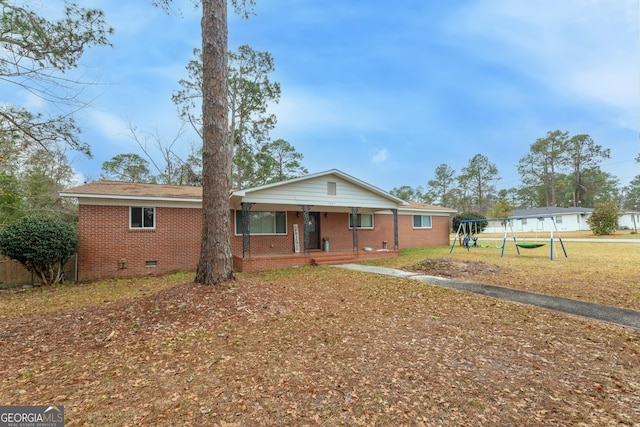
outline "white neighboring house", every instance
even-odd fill
[[[636,211],[626,211],[621,213],[621,215],[618,220],[618,229],[629,230],[633,230],[637,232],[640,227],[640,212]]]
[[[514,232],[536,232],[540,233],[554,230],[552,219],[547,216],[554,216],[556,226],[558,231],[586,231],[590,230],[587,220],[593,210],[589,208],[571,207],[567,208],[559,207],[545,207],[543,208],[517,209],[513,211],[511,218],[520,218],[516,221],[512,221],[511,226]],[[500,220],[490,220],[484,232],[489,233],[501,233],[505,230]]]

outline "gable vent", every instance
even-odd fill
[[[327,195],[336,195],[336,182],[327,182]]]

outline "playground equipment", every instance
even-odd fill
[[[520,248],[530,249],[537,248],[544,246],[546,243],[538,241],[538,231],[541,227],[543,234],[544,232],[544,218],[537,218],[536,231],[535,238],[535,242],[515,242],[516,246]],[[521,227],[521,231],[523,231],[523,226],[522,221],[520,221]],[[553,236],[551,234],[551,239]]]
[[[463,238],[462,239],[463,245],[468,251],[470,247],[489,247],[483,245],[479,246],[477,241],[478,239],[477,235],[481,232],[481,228],[478,223],[481,221],[475,221],[471,222],[463,221],[461,224]]]
[[[496,245],[496,248],[501,249],[501,257],[503,257],[507,239],[507,229],[510,230],[517,253],[520,255],[520,248],[525,249],[535,249],[546,245],[546,243],[538,239],[538,234],[539,228],[544,234],[544,221],[549,218],[553,226],[550,232],[549,242],[550,250],[549,257],[551,261],[553,260],[554,230],[562,249],[565,257],[568,257],[566,250],[555,221],[555,216],[539,216],[531,218],[520,217],[465,220],[461,221],[450,250],[450,254],[452,253],[457,241],[462,242],[464,247],[469,251],[471,247],[482,247],[486,248],[490,246],[478,244],[478,231],[479,227],[478,223],[486,221],[501,221],[504,225],[504,229],[502,241],[502,245]],[[519,221],[523,231],[523,220],[528,220],[530,219],[537,219],[535,241],[531,242],[522,241],[518,241],[517,232],[513,228],[513,222]]]

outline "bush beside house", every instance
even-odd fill
[[[0,232],[0,252],[4,255],[19,262],[29,271],[34,272],[45,285],[60,283],[64,278],[64,264],[76,251],[78,242],[77,237],[77,231],[75,226],[58,218],[47,216],[26,216],[14,223],[6,226]]]
[[[593,211],[587,220],[587,222],[595,235],[606,235],[614,233],[617,229],[619,213],[619,209],[617,205],[611,202],[607,202],[596,205]]]

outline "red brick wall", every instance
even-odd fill
[[[79,216],[79,240],[78,261],[79,281],[85,281],[106,278],[140,276],[150,274],[160,274],[180,270],[195,270],[199,258],[201,231],[201,210],[182,208],[156,208],[156,228],[152,230],[129,230],[129,206],[102,206],[80,205]],[[399,248],[429,246],[449,245],[449,217],[432,217],[433,229],[412,229],[412,215],[398,215],[399,235]],[[295,212],[288,212],[287,217],[288,234],[284,235],[251,235],[251,256],[294,254],[294,243],[293,224],[298,224],[301,250],[303,252],[303,232],[302,215],[297,216]],[[348,226],[348,213],[329,213],[320,215],[320,237],[330,237],[330,252],[352,252],[352,231]],[[384,240],[388,242],[388,249],[393,249],[394,238],[393,215],[374,215],[374,229],[359,229],[358,234],[358,245],[360,250],[364,247],[370,247],[374,250],[382,249]],[[236,236],[234,232],[231,238],[233,256],[242,257],[242,236]],[[156,267],[145,267],[146,261],[157,261]],[[126,262],[126,269],[121,269],[119,264],[122,259]],[[271,262],[271,268],[279,267]]]
[[[432,229],[413,229],[413,215],[398,215],[399,247],[403,248],[429,246],[445,246],[449,244],[449,217],[432,216]],[[251,236],[250,250],[252,255],[279,254],[285,254],[294,253],[293,224],[298,224],[301,250],[303,245],[303,233],[302,214],[298,218],[294,212],[288,212],[287,219],[288,235]],[[353,251],[352,229],[348,226],[349,213],[333,213],[329,212],[326,217],[321,212],[320,219],[320,231],[321,237],[329,237],[330,251]],[[383,241],[387,241],[387,249],[393,249],[394,238],[393,215],[387,214],[374,215],[374,229],[358,229],[358,248],[369,247],[375,250],[383,248]],[[233,253],[238,256],[242,256],[242,236],[233,235],[232,240]]]
[[[245,258],[234,256],[234,266],[237,271],[261,271],[275,269],[324,264],[344,263],[346,262],[351,263],[371,259],[387,258],[397,256],[398,251],[388,250],[390,251],[356,252],[310,252],[306,254],[288,254],[275,256],[271,257],[267,256],[256,256]]]
[[[201,228],[201,209],[165,208],[156,208],[156,230],[129,230],[129,206],[101,206],[79,205],[79,240],[78,261],[79,281],[85,281],[103,278],[140,276],[150,274],[160,274],[180,270],[195,270],[199,256]],[[157,261],[157,267],[145,267],[145,261]],[[126,268],[122,269],[118,266],[121,260],[126,261]]]
[[[303,248],[303,221],[302,214],[298,217],[295,212],[287,212],[287,235],[255,235],[251,236],[250,250],[252,255],[279,254],[285,254],[294,253],[294,239],[293,224],[298,224],[301,252]],[[327,213],[326,218],[322,212],[320,218],[320,237],[329,237],[330,251],[353,251],[352,230],[349,226],[348,213]],[[376,249],[382,249],[383,240],[389,241],[388,246],[392,250],[394,233],[392,215],[376,215],[374,221],[374,229],[359,229],[358,234],[358,248],[369,247]],[[232,240],[232,250],[235,255],[242,256],[242,236],[233,235]]]
[[[399,240],[400,248],[424,247],[431,246],[445,246],[449,245],[449,231],[450,225],[448,216],[432,216],[432,229],[413,229],[413,215],[398,215]]]
[[[349,214],[345,213],[329,213],[326,219],[322,214],[321,223],[321,228],[322,236],[329,236],[330,248],[331,251],[353,251],[353,229],[349,227]],[[382,249],[384,240],[389,242],[389,249],[393,248],[393,217],[390,215],[374,215],[374,228],[370,229],[362,228],[358,230],[358,246],[360,250],[364,247],[370,247],[374,249]]]

